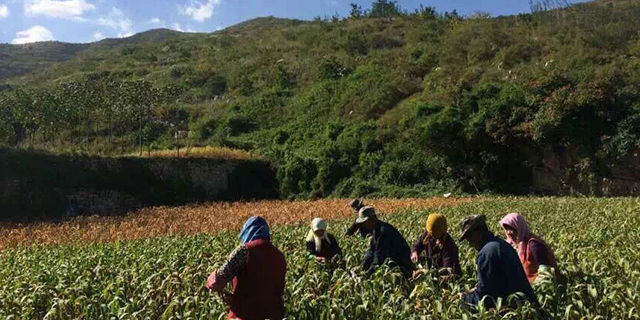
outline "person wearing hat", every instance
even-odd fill
[[[410,248],[405,239],[397,229],[388,223],[379,220],[373,207],[369,206],[365,206],[360,209],[356,221],[366,233],[371,233],[370,247],[364,258],[362,268],[368,276],[373,274],[378,267],[384,264],[387,259],[391,260],[393,263],[399,267],[406,278],[411,277],[414,266],[410,259]]]
[[[472,292],[460,294],[460,297],[463,301],[472,305],[476,305],[484,299],[485,308],[494,308],[496,299],[502,298],[506,305],[510,296],[517,293],[522,293],[535,307],[539,307],[538,301],[526,276],[517,253],[506,241],[497,237],[487,228],[485,215],[474,215],[463,220],[460,225],[461,233],[459,241],[465,240],[478,251],[477,264],[478,284]]]
[[[342,256],[342,251],[335,237],[326,231],[327,227],[326,222],[320,218],[314,218],[311,223],[311,229],[307,235],[306,240],[306,245],[309,257],[313,258],[317,261],[322,263],[333,260],[333,259]]]
[[[412,249],[411,256],[412,262],[416,264],[419,262],[421,253],[426,251],[426,261],[429,268],[443,269],[445,268],[450,271],[450,275],[461,276],[462,272],[459,260],[458,248],[454,240],[448,232],[447,221],[444,215],[440,214],[430,214],[427,219],[425,229],[418,239]]]
[[[361,225],[354,221],[354,223],[348,228],[347,233],[348,236],[352,236],[356,234],[357,233],[361,235],[362,237],[366,237],[367,235],[366,231],[361,228]],[[357,199],[353,199],[349,204],[351,209],[354,210],[355,214],[358,214],[359,210],[365,206],[363,202],[361,200]]]

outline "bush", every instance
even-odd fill
[[[224,123],[224,131],[227,136],[237,136],[243,133],[251,132],[256,126],[252,119],[248,116],[236,113],[232,113],[228,115]]]
[[[220,75],[212,75],[206,82],[204,86],[210,95],[211,96],[218,96],[224,94],[226,91],[227,86],[227,82],[226,78]]]

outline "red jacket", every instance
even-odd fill
[[[254,320],[280,320],[284,318],[285,311],[283,297],[285,286],[286,262],[283,253],[267,240],[255,240],[245,244],[249,252],[246,265],[237,277],[233,279],[233,295],[228,316],[231,319]]]
[[[528,279],[532,283],[535,281],[538,275],[538,270],[540,265],[538,261],[536,261],[531,253],[531,247],[536,243],[540,244],[546,248],[548,264],[550,264],[549,266],[554,268],[556,273],[556,277],[560,276],[559,275],[559,271],[555,256],[553,252],[549,246],[541,239],[535,235],[531,235],[530,239],[528,241],[527,246],[525,246],[525,252],[520,253],[520,259]]]

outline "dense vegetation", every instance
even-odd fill
[[[640,4],[636,1],[597,1],[556,10],[533,6],[533,14],[492,18],[482,12],[462,18],[456,12],[440,14],[428,6],[408,13],[396,3],[379,0],[368,10],[354,5],[350,18],[332,17],[309,22],[269,18],[253,20],[212,34],[175,34],[160,30],[138,35],[136,39],[110,40],[109,45],[89,46],[67,62],[4,81],[13,89],[0,96],[0,144],[107,154],[130,152],[137,147],[164,149],[174,147],[176,131],[189,131],[189,143],[222,146],[257,151],[276,164],[282,196],[315,197],[377,195],[415,195],[441,190],[520,192],[538,191],[591,194],[637,194],[640,188],[637,153],[640,148],[640,42]]]
[[[12,319],[223,319],[226,311],[222,303],[205,288],[206,276],[222,264],[224,258],[238,243],[236,232],[224,232],[216,236],[170,237],[103,244],[48,246],[11,249],[0,254],[0,318]],[[639,319],[640,262],[636,245],[640,240],[638,200],[634,198],[601,199],[587,198],[495,198],[442,209],[452,227],[470,212],[487,214],[491,229],[497,230],[497,221],[507,212],[516,211],[525,214],[531,223],[533,232],[541,234],[554,249],[561,269],[568,279],[567,286],[558,288],[547,278],[536,286],[539,300],[554,319],[576,320],[581,319]],[[475,251],[466,244],[459,244],[464,277],[448,286],[440,284],[435,273],[411,283],[405,282],[399,272],[384,267],[369,279],[354,277],[342,269],[330,270],[316,264],[305,257],[304,237],[308,229],[306,222],[303,226],[278,226],[272,229],[274,242],[285,254],[288,266],[285,300],[288,319],[529,319],[526,307],[503,315],[490,310],[471,315],[457,302],[450,301],[448,297],[475,286]],[[352,220],[330,222],[330,231],[336,234],[345,251],[347,267],[358,266],[367,244],[362,238],[347,238],[343,235]],[[383,218],[395,225],[411,241],[420,233],[419,226],[427,211],[388,215]]]

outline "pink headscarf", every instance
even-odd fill
[[[522,255],[527,249],[528,242],[531,236],[529,227],[527,222],[524,217],[517,213],[510,213],[503,218],[500,222],[500,225],[504,228],[508,226],[516,230],[517,230],[517,240],[507,236],[507,242],[513,245],[518,245],[519,247],[518,253]]]

